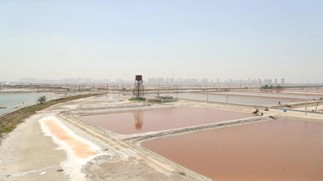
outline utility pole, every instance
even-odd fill
[[[307,111],[308,103],[308,94],[307,96],[305,110],[305,115],[307,115]]]
[[[160,84],[158,84],[158,86],[157,90],[158,88],[157,92],[157,96],[159,96],[160,91],[159,93],[160,89]]]
[[[207,102],[209,100],[208,95],[208,90],[207,93]]]
[[[319,104],[320,100],[319,99],[316,105],[315,112],[317,111],[317,108]]]

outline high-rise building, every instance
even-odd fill
[[[264,84],[267,85],[271,85],[272,83],[272,79],[264,79]]]
[[[285,84],[285,78],[281,78],[281,85]]]

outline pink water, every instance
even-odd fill
[[[237,119],[242,118],[251,117],[254,115],[250,114],[228,111],[212,109],[200,108],[184,107],[186,108],[170,108],[156,109],[140,111],[128,112],[105,114],[82,116],[80,119],[91,124],[95,125],[114,132],[122,134],[130,134],[164,130],[198,125],[215,122]]]
[[[143,143],[143,146],[175,162],[196,172],[216,180],[225,181],[259,181],[263,180],[278,181],[319,181],[323,180],[323,123],[308,122],[296,120],[280,119],[282,120],[276,120],[245,125],[212,130],[155,140]]]

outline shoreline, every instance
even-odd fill
[[[15,127],[26,119],[34,114],[38,111],[40,111],[54,105],[65,102],[84,98],[100,95],[100,94],[96,93],[98,94],[89,94],[77,95],[51,100],[42,104],[37,104],[25,107],[22,108],[4,115],[0,115],[0,140],[3,136],[3,135],[8,133],[15,129]]]

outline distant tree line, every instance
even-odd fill
[[[271,85],[267,85],[267,84],[263,86],[262,85],[261,89],[283,89],[283,87],[279,85],[275,86]]]

